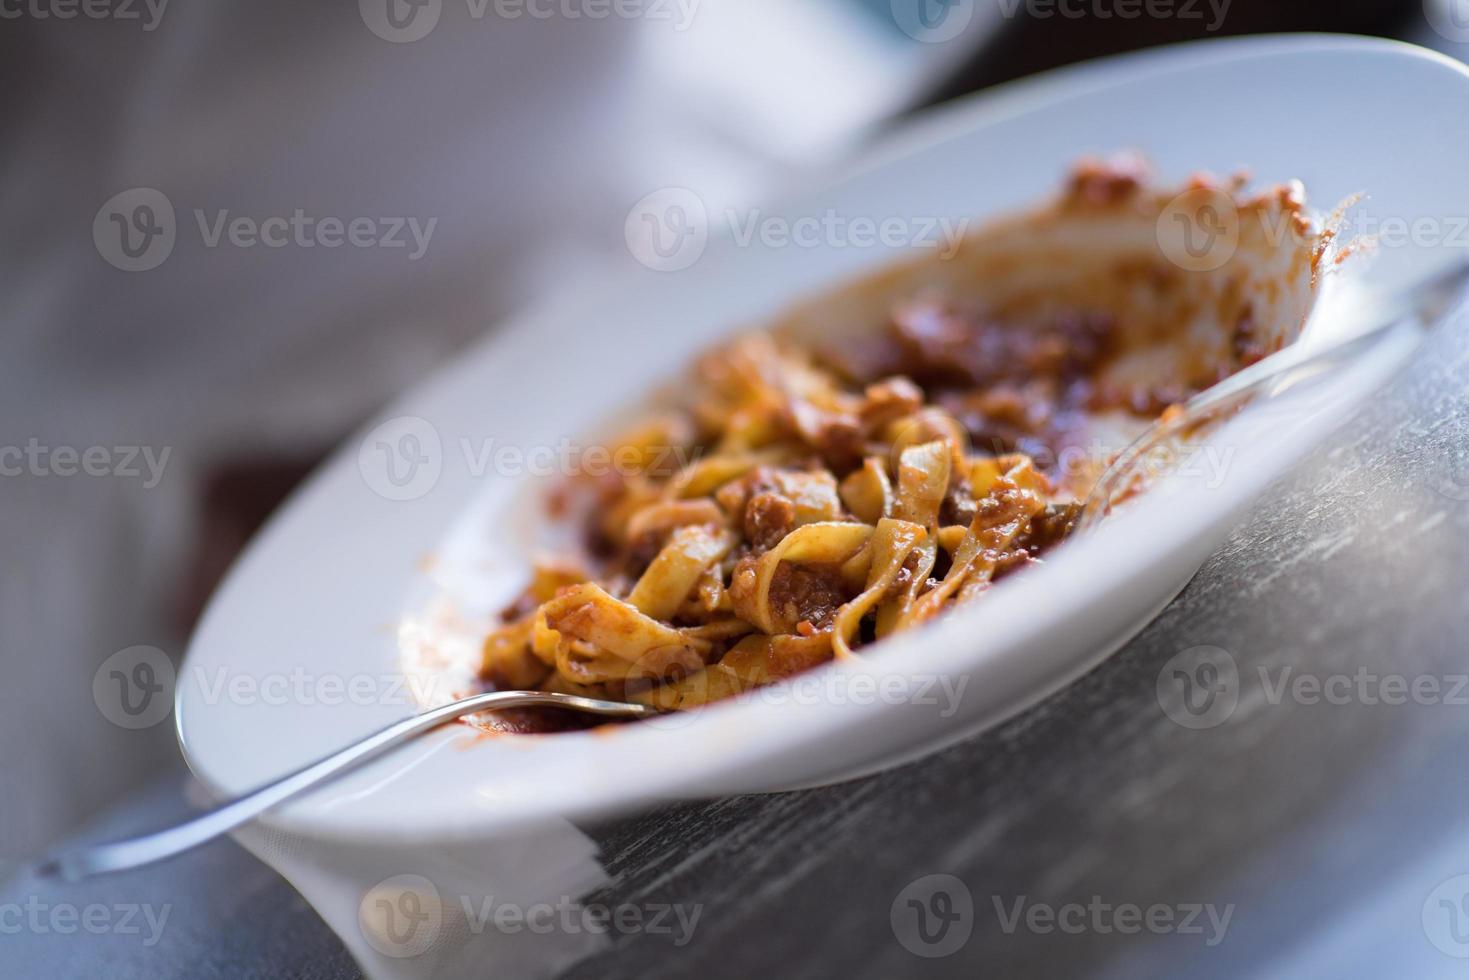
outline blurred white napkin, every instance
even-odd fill
[[[587,918],[578,899],[608,882],[590,838],[565,821],[553,820],[500,840],[454,846],[360,846],[304,840],[253,825],[235,835],[244,846],[283,875],[322,915],[372,980],[450,980],[471,976],[551,977],[610,944],[605,924]]]
[[[181,658],[184,644],[167,615],[189,566],[200,477],[217,461],[246,454],[308,451],[339,436],[511,310],[592,268],[631,260],[622,229],[634,202],[666,186],[693,188],[712,209],[757,200],[846,149],[865,129],[914,100],[920,87],[981,35],[935,45],[903,35],[880,2],[861,12],[854,0],[701,0],[689,24],[650,18],[497,17],[494,4],[428,0],[438,19],[417,39],[385,37],[374,6],[401,0],[322,5],[263,0],[244,5],[166,4],[157,20],[8,19],[1,72],[21,89],[0,155],[0,223],[5,227],[0,298],[0,453],[34,447],[34,466],[0,477],[0,648],[6,652],[7,683],[0,686],[0,730],[7,792],[0,806],[0,873],[177,758],[167,720],[137,732],[112,725],[94,701],[93,682],[105,658],[141,643]],[[345,903],[378,868],[330,881],[330,856],[275,839],[251,844],[297,883],[342,931],[355,902]],[[300,215],[313,221],[413,222],[427,235],[403,248],[328,245],[323,237],[262,245],[267,222]],[[154,228],[161,208],[107,214],[107,201],[165,202],[174,215],[171,248],[154,267],[133,272],[100,236],[114,219]],[[93,476],[61,460],[103,451],[109,468]],[[569,854],[587,846],[568,834],[557,846]],[[224,230],[243,218],[254,239]]]

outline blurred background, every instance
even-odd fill
[[[915,110],[1077,60],[1179,41],[1278,31],[1332,31],[1397,37],[1462,57],[1469,21],[1465,0],[1161,0],[1133,5],[1081,0],[390,0],[208,4],[178,0],[0,0],[0,230],[0,556],[0,642],[7,679],[0,689],[4,790],[0,797],[0,876],[119,799],[181,772],[171,726],[119,728],[95,708],[92,685],[104,660],[129,647],[153,646],[177,662],[204,603],[240,548],[311,467],[375,411],[515,310],[556,291],[560,283],[634,262],[623,233],[630,207],[661,187],[690,187],[714,208],[761,202],[813,181]]]

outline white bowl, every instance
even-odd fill
[[[894,258],[887,249],[743,250],[718,241],[695,267],[671,276],[636,268],[596,286],[567,285],[567,295],[504,326],[337,453],[253,543],[210,605],[179,676],[177,715],[182,746],[194,773],[221,793],[238,793],[412,712],[418,700],[401,690],[399,625],[445,589],[462,594],[521,570],[538,520],[516,480],[477,476],[461,445],[553,446],[564,434],[590,431],[724,333],[772,317],[797,299]],[[841,778],[927,753],[1016,713],[1092,668],[1166,605],[1263,490],[1400,365],[1412,345],[1389,343],[1368,364],[1250,411],[1210,439],[1230,460],[1216,486],[1203,474],[1174,479],[1091,537],[1069,543],[1045,567],[1001,583],[980,603],[914,636],[893,638],[880,655],[815,671],[816,698],[767,696],[657,723],[543,738],[488,737],[460,725],[443,730],[266,818],[271,825],[304,837],[379,844],[480,839],[535,819],[610,816],[668,799],[768,790]],[[1367,212],[1384,218],[1437,219],[1444,249],[1455,243],[1450,217],[1469,214],[1469,129],[1450,125],[1469,102],[1469,72],[1438,55],[1400,44],[1328,36],[1209,43],[1085,65],[960,102],[910,125],[840,182],[787,212],[883,215],[998,215],[1043,199],[1078,154],[1137,147],[1153,159],[1166,179],[1248,165],[1263,181],[1302,178],[1318,207],[1367,189]],[[1385,243],[1367,278],[1385,285],[1442,261],[1433,242],[1419,234],[1415,245]],[[384,441],[428,460],[399,486],[371,461]]]

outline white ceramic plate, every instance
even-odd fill
[[[444,589],[465,593],[523,567],[539,518],[519,480],[477,476],[474,457],[484,446],[553,446],[567,433],[589,433],[722,335],[773,316],[797,299],[895,258],[885,249],[739,249],[716,241],[698,265],[674,276],[636,268],[596,287],[570,283],[558,301],[511,323],[383,415],[392,421],[343,447],[253,543],[207,610],[179,677],[177,724],[193,771],[222,793],[237,793],[412,712],[416,701],[395,687],[401,672],[398,627]],[[536,818],[604,816],[672,798],[766,790],[838,778],[931,751],[1017,712],[1093,667],[1168,602],[1253,500],[1402,361],[1402,346],[1341,377],[1248,412],[1213,439],[1236,450],[1220,484],[1181,477],[1086,540],[1073,541],[1043,568],[1000,584],[979,604],[912,638],[895,638],[879,656],[818,671],[820,698],[766,698],[616,731],[537,738],[489,738],[462,727],[446,729],[269,817],[269,822],[298,834],[364,842],[472,839]],[[798,213],[996,215],[1041,201],[1078,154],[1136,147],[1152,157],[1166,180],[1247,165],[1264,181],[1301,178],[1317,207],[1368,189],[1367,212],[1377,219],[1437,219],[1440,234],[1384,247],[1368,278],[1382,283],[1419,273],[1454,243],[1453,216],[1469,216],[1469,128],[1453,125],[1469,102],[1469,76],[1462,67],[1418,48],[1361,39],[1288,37],[1198,45],[1081,66],[959,103],[910,126],[833,187],[801,202]],[[372,461],[383,442],[427,462],[393,484]],[[963,696],[951,701],[942,691],[963,681]]]

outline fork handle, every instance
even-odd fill
[[[35,867],[38,875],[70,881],[141,867],[189,851],[244,824],[268,810],[344,774],[425,733],[464,716],[483,711],[532,706],[556,707],[616,718],[637,719],[657,714],[656,710],[642,705],[597,700],[547,692],[493,692],[463,699],[424,712],[387,727],[279,779],[170,828],[131,839],[83,848],[54,856]]]

